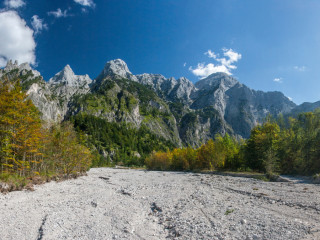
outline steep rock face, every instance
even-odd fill
[[[227,133],[231,135],[235,135],[233,131],[224,120],[221,116],[218,111],[213,108],[206,108],[201,110],[191,111],[184,115],[180,121],[179,127],[179,131],[182,142],[186,144],[194,147],[198,147],[202,144],[207,142],[210,139],[214,139],[215,135],[219,133],[223,135]]]
[[[42,84],[37,83],[33,83],[27,92],[28,98],[32,100],[33,104],[38,108],[42,115],[41,118],[46,121],[52,122],[59,121],[63,120],[64,116],[64,112],[55,96],[52,93],[49,87],[46,83]]]
[[[150,86],[153,90],[157,92],[159,96],[169,101],[178,101],[182,102],[186,104],[190,104],[191,100],[191,95],[195,93],[197,89],[196,88],[191,81],[183,77],[176,80],[174,77],[168,79],[163,76],[159,74],[148,74],[144,73],[146,74],[136,75],[139,82],[144,85]]]
[[[190,108],[198,109],[202,109],[206,107],[212,107],[217,110],[229,126],[233,129],[234,133],[243,137],[248,137],[252,128],[264,119],[269,114],[276,116],[280,113],[289,113],[296,105],[280,92],[269,92],[255,91],[240,83],[234,78],[223,73],[218,73],[209,76],[209,77],[196,83],[196,87],[200,90],[192,96],[194,101]]]
[[[170,92],[167,92],[168,96],[168,98],[172,101],[180,101],[186,104],[190,104],[192,102],[191,97],[197,90],[196,88],[191,81],[186,78],[183,77],[178,79],[176,84]]]
[[[214,107],[222,116],[224,116],[228,97],[225,93],[236,84],[239,82],[237,80],[223,73],[216,73],[218,74],[213,74],[202,80],[198,81],[195,86],[200,90],[192,97],[194,101],[190,108],[199,109],[210,106]]]
[[[233,87],[226,91],[227,99],[226,107],[224,116],[227,123],[231,126],[235,133],[240,135],[244,137],[249,137],[251,129],[259,123],[260,123],[269,115],[276,116],[281,113],[285,114],[291,111],[296,105],[292,102],[280,92],[265,92],[252,90],[242,84],[238,83]]]
[[[229,89],[239,82],[234,78],[224,73],[215,73],[210,75],[206,78],[198,81],[195,85],[199,90],[205,90],[205,89],[209,90],[215,89],[217,86],[222,87],[226,90]]]
[[[90,90],[90,85],[92,81],[88,75],[76,75],[68,64],[62,70],[49,80],[48,84],[51,91],[53,95],[57,97],[60,106],[62,119],[64,118],[68,111],[68,106],[75,95],[82,95],[88,93]]]
[[[144,85],[150,86],[154,91],[163,91],[162,86],[163,83],[168,80],[162,75],[160,74],[151,74],[146,73],[142,74],[136,75],[136,77],[138,80],[138,82]]]

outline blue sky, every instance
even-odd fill
[[[296,103],[320,101],[320,1],[316,0],[167,0],[18,0],[2,0],[0,18],[0,64],[10,58],[32,62],[47,80],[63,68],[66,64],[70,64],[76,74],[89,74],[91,78],[95,78],[108,60],[120,58],[127,62],[130,70],[135,74],[144,73],[160,73],[167,77],[179,77],[184,76],[195,82],[200,78],[218,70],[228,71],[241,82],[254,89],[266,91],[281,91]]]

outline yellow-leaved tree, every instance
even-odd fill
[[[38,111],[31,101],[27,99],[27,95],[22,90],[19,81],[9,82],[8,80],[0,81],[0,155],[1,173],[15,173],[21,176],[26,176],[32,174],[38,170],[39,165],[42,160],[41,151],[43,134],[42,134],[40,116]]]
[[[62,174],[70,174],[87,171],[90,166],[93,157],[90,150],[83,143],[81,144],[74,129],[72,124],[69,122],[63,122],[65,123],[53,125],[48,131],[46,135],[45,158],[45,163],[43,171],[50,173],[50,172]],[[79,138],[81,139],[81,135]]]

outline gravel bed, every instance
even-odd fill
[[[52,182],[36,187],[34,192],[28,191],[14,192],[0,195],[0,239],[33,239],[37,240],[46,239],[194,239],[245,239],[249,240],[264,239],[320,239],[320,185],[312,184],[305,181],[275,182],[264,182],[255,179],[205,174],[170,172],[161,172],[137,170],[102,168],[89,170],[88,176],[62,182]]]

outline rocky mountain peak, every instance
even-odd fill
[[[75,75],[75,74],[71,68],[70,65],[66,65],[64,68],[53,77],[49,80],[49,83],[54,85],[58,84],[63,83],[69,86],[78,86],[89,85],[92,81],[88,75]]]
[[[103,70],[97,78],[97,80],[101,80],[107,77],[111,77],[118,76],[122,78],[125,78],[134,81],[138,81],[137,77],[132,74],[129,69],[127,65],[123,60],[119,59],[114,59],[116,60],[112,60],[106,63],[104,68]]]
[[[23,63],[19,65],[18,61],[17,60],[13,63],[12,59],[11,61],[10,59],[7,63],[6,67],[4,69],[5,72],[9,72],[13,70],[17,69],[20,73],[23,72],[22,74],[23,74],[29,71],[32,71],[32,73],[35,77],[39,77],[40,76],[40,72],[37,71],[32,69],[29,63]]]
[[[6,67],[3,69],[6,71],[10,71],[18,68],[19,67],[17,59],[13,64],[12,60],[9,60],[7,63]]]
[[[117,59],[107,62],[107,64],[105,66],[105,68],[119,74],[124,73],[131,73],[128,68],[127,64],[121,59]]]
[[[63,72],[68,73],[70,73],[74,75],[74,73],[69,64],[68,64],[63,68]]]
[[[211,89],[216,87],[219,85],[224,88],[227,89],[228,89],[239,83],[236,79],[229,75],[225,73],[219,72],[220,73],[215,73],[208,76],[208,77],[197,82],[195,85],[198,89]]]

